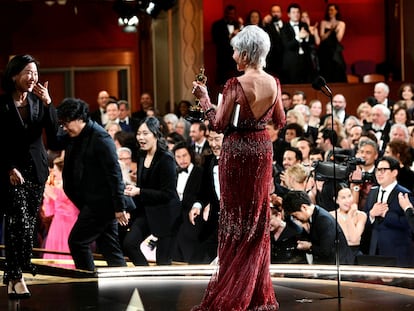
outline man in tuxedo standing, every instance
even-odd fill
[[[368,197],[365,211],[369,217],[368,217],[366,226],[372,231],[370,241],[369,255],[377,255],[396,258],[396,266],[405,267],[414,267],[414,243],[412,239],[413,232],[410,226],[403,210],[413,206],[414,202],[414,195],[407,189],[398,184],[397,179],[398,171],[400,166],[399,161],[394,158],[385,156],[379,160],[375,172],[376,177],[379,187],[372,188]],[[401,195],[406,198],[403,206],[400,205]]]
[[[181,217],[178,221],[178,231],[176,240],[176,244],[173,249],[173,260],[185,262],[190,262],[192,258],[194,251],[199,243],[198,238],[199,230],[200,226],[193,226],[190,222],[188,215],[200,191],[203,173],[203,168],[194,164],[194,152],[186,142],[178,142],[172,150],[177,164],[177,191],[181,204]]]
[[[220,206],[220,192],[218,164],[218,160],[221,151],[224,134],[210,130],[210,133],[208,138],[213,154],[208,163],[206,163],[203,175],[201,190],[189,213],[189,219],[192,224],[200,227],[200,232],[198,236],[200,244],[193,257],[190,263],[209,263],[215,259],[217,255],[218,239],[218,230]]]
[[[315,37],[309,32],[309,27],[306,23],[300,22],[301,10],[300,6],[295,3],[289,5],[287,12],[290,20],[283,26],[281,33],[283,48],[283,61],[281,82],[285,84],[310,83],[315,78],[316,74],[311,57],[311,52],[312,48],[315,44]]]
[[[221,86],[224,85],[227,80],[232,77],[238,75],[236,64],[232,57],[233,53],[233,49],[230,43],[231,39],[239,32],[242,25],[237,17],[236,7],[232,5],[228,5],[225,9],[223,18],[214,22],[211,29],[212,39],[216,47],[216,83]]]
[[[270,15],[266,16],[264,20],[264,30],[268,33],[270,38],[271,44],[270,50],[267,56],[266,62],[266,66],[265,70],[270,74],[279,77],[281,76],[283,60],[283,48],[282,41],[281,32],[284,26],[282,19],[282,8],[278,5],[273,5],[270,11]]]

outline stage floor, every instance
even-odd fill
[[[0,310],[62,311],[83,310],[134,311],[188,311],[201,300],[212,271],[211,267],[189,270],[163,267],[158,269],[133,268],[115,269],[108,268],[98,271],[98,276],[90,278],[78,276],[74,277],[40,274],[35,277],[24,274],[32,294],[32,298],[26,300],[16,301],[8,300],[6,287],[2,286],[0,293]],[[366,281],[367,276],[360,276],[365,282],[341,281],[339,292],[337,280],[322,279],[316,278],[315,271],[311,274],[305,271],[306,276],[282,277],[273,277],[273,286],[282,311],[309,310],[371,311],[378,310],[414,310],[414,289],[395,286],[397,277],[390,283],[395,285],[375,284],[376,280]],[[290,270],[283,267],[279,270]],[[272,275],[279,274],[272,271]],[[340,300],[337,293],[341,295]]]

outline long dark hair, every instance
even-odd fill
[[[7,93],[12,93],[16,90],[15,83],[13,77],[18,74],[30,63],[35,63],[37,67],[39,64],[37,60],[32,56],[28,54],[23,55],[17,55],[12,58],[7,65],[4,72],[2,84],[3,90]]]
[[[147,117],[140,123],[139,127],[143,124],[145,123],[150,131],[151,131],[157,140],[157,148],[164,151],[168,151],[168,148],[167,143],[161,131],[160,122],[157,117],[149,116],[151,117]]]
[[[330,20],[329,15],[329,9],[330,7],[334,7],[336,9],[337,13],[335,17],[338,21],[342,20],[342,18],[339,7],[337,4],[331,3],[326,6],[326,7],[324,19],[327,21],[329,21]]]

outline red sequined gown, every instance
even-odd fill
[[[266,122],[272,119],[276,125],[282,126],[284,122],[284,114],[282,106],[275,104],[258,120],[256,120],[247,100],[242,87],[238,80],[235,78],[228,81],[223,92],[223,106],[216,111],[207,112],[207,117],[217,131],[224,130],[228,121],[228,112],[222,110],[233,109],[231,104],[226,107],[226,97],[234,98],[240,105],[240,116],[238,130],[229,130],[225,132],[221,154],[219,161],[220,200],[219,245],[218,249],[219,267],[217,272],[212,276],[200,305],[196,306],[192,310],[227,311],[236,310],[240,311],[249,310],[278,310],[279,306],[276,300],[269,271],[270,259],[269,202],[269,192],[272,174],[272,144],[269,136],[265,128]],[[278,96],[280,96],[280,87],[278,83]]]

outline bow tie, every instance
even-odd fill
[[[377,126],[373,125],[372,128],[372,129],[375,133],[378,132],[382,132],[383,130],[383,129]]]
[[[177,170],[178,175],[179,174],[183,172],[188,173],[188,168],[183,168],[179,167]]]

